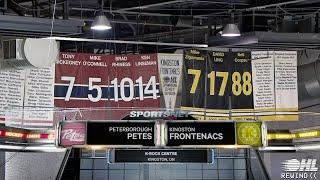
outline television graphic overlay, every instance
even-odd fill
[[[86,123],[84,122],[62,122],[60,123],[61,129],[59,135],[59,141],[58,145],[65,147],[79,145],[85,145],[86,127]]]
[[[134,149],[115,149],[112,154],[111,158],[113,162],[118,163],[211,163],[212,161],[212,155],[210,150],[200,150],[202,149],[195,150],[183,149],[185,150],[169,149],[138,149],[140,150]]]
[[[114,122],[92,122],[88,121],[87,124],[87,145],[93,145],[126,146],[155,146],[155,122],[146,121],[142,122],[143,121],[126,122],[122,121]]]
[[[261,129],[262,123],[260,122],[238,122],[236,123],[237,137],[237,144],[239,145],[243,145],[258,146],[263,146],[262,133],[262,127]]]
[[[235,135],[235,123],[233,122],[189,122],[183,121],[185,122],[180,122],[174,121],[176,122],[166,122],[166,146],[179,146],[188,145],[195,146],[199,145],[199,146],[203,145],[207,146],[216,145],[235,145],[236,141]]]

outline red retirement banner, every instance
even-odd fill
[[[61,53],[59,61],[56,64],[55,87],[55,107],[72,108],[90,108],[94,109],[101,108],[109,109],[112,108],[114,110],[91,110],[85,113],[86,119],[91,119],[95,120],[104,119],[119,119],[126,115],[127,111],[119,110],[114,109],[137,107],[160,107],[159,90],[159,80],[157,64],[157,58],[156,54],[144,55],[104,55],[73,53]]]

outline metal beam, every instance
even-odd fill
[[[118,19],[112,20],[114,19],[109,19],[110,24],[111,23],[120,24],[136,25],[137,24],[147,26],[158,26],[171,27],[174,25],[168,24],[157,23],[151,22],[138,22],[138,23],[134,21],[126,21]],[[68,19],[73,20],[77,20],[88,21],[89,21],[89,22],[94,20],[92,19],[86,19],[84,18],[80,19],[75,17],[71,17]],[[187,26],[190,28],[193,28],[189,26]],[[200,26],[195,26],[198,27]]]
[[[136,29],[133,25],[133,23],[131,24],[132,23],[128,23],[128,26],[132,29],[134,37],[137,33],[136,30]],[[128,21],[128,19],[126,15],[121,13],[120,14],[123,18],[124,20]]]
[[[69,1],[67,0],[65,0],[63,4],[63,19],[68,19],[69,17]]]
[[[160,38],[171,37],[172,35],[176,37],[181,35],[185,36],[191,33],[203,32],[207,32],[207,26],[202,26],[204,27],[192,28],[180,30],[170,31],[155,33],[147,34],[138,36],[139,39],[142,38],[145,40],[159,39]],[[138,38],[136,37],[127,37],[126,40]],[[221,26],[218,27],[221,28]]]
[[[175,16],[177,15],[168,14],[156,13],[142,12],[126,11],[120,10],[116,10],[118,11],[112,11],[112,13],[119,13],[135,15],[150,16],[169,17]],[[73,7],[68,9],[71,9],[69,10],[86,11],[90,11],[95,12],[96,10],[97,9],[89,8]],[[207,19],[207,17],[196,17],[194,18],[201,19]],[[102,11],[109,13],[110,13],[110,10],[103,9],[105,10]]]
[[[167,46],[184,47],[188,47],[201,48],[205,48],[209,46],[206,44],[191,44],[175,43],[171,43],[153,42],[133,41],[116,40],[112,40],[94,39],[78,38],[60,37],[48,37],[44,39],[52,39],[56,40],[65,41],[90,42],[108,43],[125,44],[138,44],[143,45],[162,46]]]
[[[1,15],[0,18],[0,31],[4,30],[20,32],[22,31],[37,32],[50,32],[51,30],[51,24],[52,20],[50,19],[41,18],[27,17],[11,16],[5,15]],[[56,19],[54,23],[53,33],[69,34],[74,33],[80,33],[81,31],[81,27],[85,26],[83,21],[68,20],[64,20]]]
[[[294,1],[290,1],[278,3],[270,4],[258,6],[253,7],[249,8],[235,9],[235,11],[249,11],[265,9],[271,7],[281,6],[283,5],[294,4],[309,1],[307,0],[292,0]],[[226,11],[222,11],[222,12],[213,13],[201,15],[195,16],[195,18],[204,18],[206,16],[219,15],[223,14],[227,14],[230,12]],[[299,8],[300,11],[303,8]]]
[[[170,1],[162,2],[158,3],[150,4],[139,6],[127,8],[120,9],[118,10],[114,10],[115,12],[120,11],[127,11],[139,9],[145,9],[153,7],[162,6],[168,5],[176,3],[187,2],[192,1],[190,2],[202,3],[219,4],[230,4],[230,2],[220,1],[211,1],[195,0],[174,0]],[[244,3],[240,3],[234,2],[231,4],[240,5],[248,5],[250,4]]]
[[[126,11],[138,9],[146,9],[148,8],[160,6],[173,4],[175,3],[184,2],[191,1],[189,0],[175,0],[171,1],[168,1],[159,3],[151,4],[144,5],[140,6],[133,7],[120,9],[119,10],[115,10],[112,12],[117,12]]]
[[[259,6],[252,7],[247,9],[243,9],[246,10],[251,10],[262,9],[272,7],[285,5],[298,3],[307,1],[309,0],[292,0],[294,1],[290,1],[278,3],[270,4]]]
[[[7,5],[9,9],[10,9],[18,15],[20,16],[24,16],[24,15],[21,11],[16,8],[17,6],[13,3],[11,2],[13,1],[9,1]]]

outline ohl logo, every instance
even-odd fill
[[[281,163],[282,165],[282,169],[287,173],[281,173],[281,178],[284,179],[317,179],[317,173],[318,169],[317,164],[317,159],[303,159],[300,161],[296,159],[289,159],[291,160],[287,160]]]

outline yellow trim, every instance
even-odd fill
[[[296,137],[299,138],[307,138],[318,137],[320,135],[320,131],[318,130],[314,130],[312,131],[308,131],[304,132],[296,133]]]
[[[298,108],[276,108],[276,111],[298,111]]]
[[[204,120],[230,120],[229,117],[225,117],[211,116],[206,116],[206,119]]]
[[[165,143],[165,127],[163,126],[161,126],[161,145],[164,145]]]
[[[275,110],[275,108],[256,108],[253,110],[258,111],[269,111],[274,112]]]
[[[255,109],[231,109],[231,112],[255,112]]]
[[[205,111],[205,109],[204,108],[190,107],[181,106],[181,110],[185,110],[196,111]]]
[[[257,116],[258,120],[267,121],[298,121],[299,119],[299,115],[259,115]]]
[[[260,115],[256,117],[259,119],[257,120],[266,121],[274,121],[275,119],[275,115]]]
[[[196,115],[190,115],[193,117],[197,119],[198,120],[204,120],[204,116]]]
[[[296,138],[296,135],[295,134],[287,133],[275,133],[273,134],[268,134],[268,140],[274,140],[279,139],[280,141],[280,139],[284,140],[288,140]]]
[[[275,121],[298,121],[299,119],[299,115],[275,115]]]
[[[293,133],[269,133],[268,136],[268,140],[285,140],[300,139],[313,138],[320,137],[320,130],[311,130],[309,131],[305,131]]]
[[[232,120],[255,120],[255,116],[232,116]]]
[[[225,120],[230,120],[229,117],[225,117],[211,116],[206,116],[206,119],[203,117],[205,116],[197,115],[190,115],[192,116],[198,120]]]
[[[228,113],[232,110],[217,109],[206,109],[206,112],[212,112],[225,113],[230,114]]]
[[[186,110],[195,111],[208,112],[212,112],[225,113],[230,114],[228,113],[232,110],[217,109],[209,109],[194,107],[189,107],[181,106],[181,110]]]

